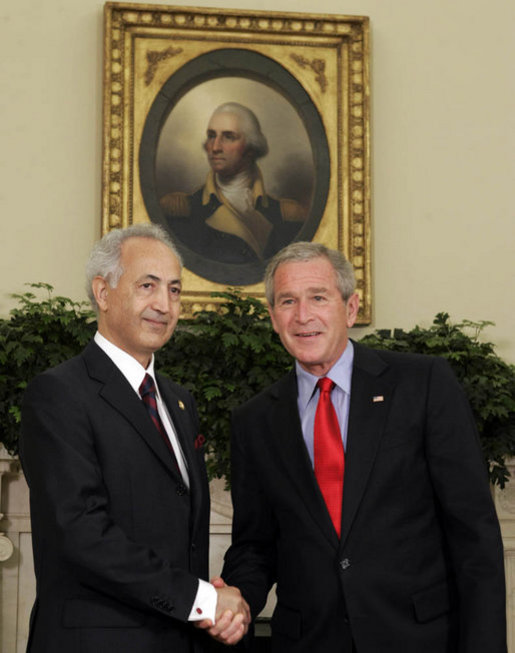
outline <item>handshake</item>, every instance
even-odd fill
[[[251,619],[249,606],[242,596],[238,588],[229,586],[219,576],[211,580],[212,585],[214,586],[217,592],[217,597],[216,616],[214,625],[210,619],[206,619],[194,623],[196,627],[204,630],[217,641],[227,645],[235,645],[247,632]]]

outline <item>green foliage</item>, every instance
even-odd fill
[[[284,350],[272,328],[265,309],[261,302],[232,289],[214,295],[223,300],[219,312],[205,311],[197,313],[194,319],[181,320],[172,339],[156,356],[156,368],[188,388],[196,396],[202,431],[206,438],[209,477],[229,477],[230,411],[282,376],[292,366],[292,360]],[[410,331],[380,330],[363,338],[361,342],[375,348],[439,355],[447,358],[464,387],[473,409],[492,482],[503,487],[509,476],[505,460],[515,454],[515,367],[504,362],[495,353],[493,344],[479,341],[482,330],[491,323],[466,321],[453,325],[446,313],[439,313],[430,328],[416,327]],[[96,327],[93,312],[85,305],[63,297],[53,297],[51,285],[39,283],[30,286],[48,295],[40,300],[31,292],[15,296],[19,304],[6,319],[0,320],[0,440],[12,454],[17,454],[21,398],[25,385],[34,375],[79,353],[92,336]]]
[[[206,437],[208,474],[210,478],[230,477],[230,416],[233,409],[282,376],[292,365],[291,357],[284,350],[271,326],[266,309],[260,301],[251,297],[244,297],[237,290],[213,294],[223,300],[220,311],[203,311],[196,314],[194,319],[180,321],[172,340],[155,356],[158,369],[191,390],[196,399],[202,428]]]
[[[497,356],[492,343],[479,341],[479,337],[484,328],[493,324],[487,321],[474,322],[465,320],[457,324],[450,324],[448,313],[438,313],[431,327],[425,329],[418,326],[410,331],[396,330],[380,330],[363,338],[360,342],[374,348],[436,355],[446,358],[463,386],[470,402],[480,436],[484,455],[488,465],[491,482],[503,488],[509,477],[509,472],[506,466],[506,458],[515,455],[515,366],[508,364]]]
[[[18,300],[18,307],[10,311],[10,319],[0,319],[0,441],[10,453],[17,454],[21,401],[23,392],[29,380],[41,371],[58,364],[80,352],[95,331],[94,313],[86,307],[86,303],[77,303],[65,297],[52,296],[52,286],[44,283],[26,284],[37,291],[46,291],[46,298],[40,299],[32,292],[12,295]]]

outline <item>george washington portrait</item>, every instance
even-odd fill
[[[248,75],[240,70],[237,74],[217,74],[212,78],[191,76],[178,92],[166,88],[149,115],[146,132],[156,141],[152,150],[145,149],[145,132],[140,157],[141,183],[150,219],[165,226],[181,251],[187,268],[210,281],[231,285],[245,285],[260,282],[267,262],[277,251],[294,240],[311,240],[323,213],[329,176],[327,149],[319,146],[327,141],[317,113],[296,80],[290,80],[295,94],[273,82],[273,75],[262,80],[254,69]],[[250,63],[258,70],[265,57],[247,52]]]

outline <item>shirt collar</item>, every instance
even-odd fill
[[[254,204],[256,203],[258,198],[261,198],[262,204],[264,206],[268,206],[268,199],[265,192],[263,176],[258,166],[256,165],[254,170],[255,178],[251,187]],[[219,195],[218,188],[216,184],[214,171],[210,170],[202,193],[202,204],[207,206],[211,195],[215,195],[220,201],[222,201]]]
[[[353,344],[349,338],[346,348],[340,357],[325,376],[329,378],[343,391],[350,395],[354,348]],[[296,360],[295,364],[297,379],[299,405],[305,408],[313,395],[317,383],[320,378],[307,372]]]
[[[154,355],[152,355],[149,365],[146,369],[132,356],[109,341],[97,331],[94,337],[96,343],[112,361],[131,385],[135,392],[139,395],[139,388],[147,372],[152,377],[155,383],[154,362]]]

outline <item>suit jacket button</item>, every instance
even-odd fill
[[[187,493],[186,492],[187,490],[185,485],[181,483],[179,483],[176,487],[176,493],[180,496],[182,496]]]
[[[348,558],[344,558],[346,559],[341,560],[340,563],[341,568],[343,571],[347,570],[350,566],[350,562]]]

